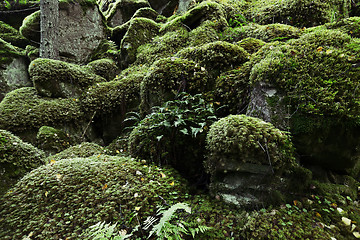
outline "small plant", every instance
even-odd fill
[[[98,240],[121,240],[128,239],[133,235],[132,233],[128,234],[127,234],[125,230],[117,232],[117,223],[112,224],[110,223],[106,224],[105,222],[98,222],[98,223],[90,227],[87,234],[89,236],[85,239]]]

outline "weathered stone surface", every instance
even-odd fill
[[[135,13],[138,9],[143,8],[150,7],[148,1],[144,0],[119,0],[109,5],[109,10],[105,13],[106,19],[109,25],[113,27],[115,27],[121,25],[130,20]]]
[[[79,65],[63,62],[58,60],[46,59],[39,58],[30,63],[29,70],[30,76],[39,95],[46,97],[53,97],[51,98],[61,97],[70,98],[68,97],[76,98],[80,97],[84,89],[90,85],[99,82],[106,81],[105,79],[93,73],[91,69],[79,66]]]
[[[58,47],[61,59],[66,61],[80,63],[85,63],[91,54],[98,46],[102,40],[106,38],[105,29],[103,22],[103,18],[97,6],[98,5],[82,6],[76,2],[70,2],[68,3],[60,2],[59,8]]]
[[[0,129],[0,195],[3,194],[23,176],[28,172],[33,169],[43,164],[44,164],[45,153],[28,143],[24,142],[18,137],[7,131]]]

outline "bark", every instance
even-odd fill
[[[40,0],[41,19],[40,24],[41,33],[40,56],[42,58],[59,59],[59,54],[57,44],[58,43],[57,38],[57,30],[59,18],[59,5],[58,0]]]

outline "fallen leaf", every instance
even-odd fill
[[[162,178],[165,178],[167,176],[162,172],[160,172]]]
[[[353,232],[354,237],[358,239],[360,238],[360,233],[358,232]]]
[[[318,53],[319,52],[322,52],[323,50],[323,46],[322,48],[321,46],[317,48]]]
[[[342,217],[342,221],[346,226],[350,226],[351,224],[351,219],[344,217]]]
[[[51,159],[50,162],[51,165],[55,164],[57,162],[53,159]]]
[[[44,195],[45,195],[46,198],[48,195],[48,191],[46,191]]]
[[[174,181],[173,181],[169,184],[172,186],[174,186]]]
[[[138,211],[139,211],[141,207],[135,207],[135,210]]]
[[[60,181],[62,177],[62,175],[60,174],[56,174],[56,177],[57,181]]]
[[[105,190],[108,186],[109,185],[105,184],[104,185],[102,188],[102,190]]]

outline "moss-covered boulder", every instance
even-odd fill
[[[321,25],[333,21],[348,17],[351,9],[351,2],[342,0],[326,1],[319,0],[313,1],[292,0],[288,1],[276,0],[257,0],[242,4],[245,9],[244,14],[247,19],[252,20],[260,24],[281,23],[301,27],[305,27]]]
[[[73,126],[78,126],[85,115],[81,110],[78,102],[73,99],[55,99],[41,98],[36,92],[35,88],[29,87],[14,90],[6,95],[6,96],[0,104],[0,128],[14,132],[17,134],[32,131],[36,134],[39,128],[43,126],[50,126],[54,127],[66,124],[68,127]]]
[[[102,77],[108,81],[113,80],[118,72],[119,72],[119,70],[115,62],[111,59],[98,59],[87,64],[88,67],[97,75]]]
[[[22,36],[16,29],[5,23],[1,21],[0,22],[0,38],[7,42],[8,42],[13,45],[18,47],[25,48],[29,43],[29,41]]]
[[[154,8],[148,7],[144,7],[137,10],[136,11],[132,17],[133,18],[139,18],[139,17],[152,19],[152,20],[156,21],[159,15],[160,14],[153,9]]]
[[[252,207],[261,202],[266,205],[285,200],[279,192],[286,189],[286,181],[279,182],[279,177],[291,173],[292,169],[296,169],[296,178],[309,180],[312,174],[307,171],[298,167],[295,161],[294,154],[294,149],[289,136],[272,125],[259,119],[242,115],[231,115],[217,121],[211,126],[206,140],[207,144],[208,155],[205,164],[206,169],[211,175],[212,182],[210,188],[213,193],[222,196],[224,200],[241,206]],[[306,182],[300,183],[306,185]]]
[[[168,17],[175,13],[180,1],[178,0],[150,0],[148,1],[150,5],[150,6],[160,14],[164,15],[164,16]]]
[[[261,40],[256,38],[249,37],[247,38],[240,40],[242,41],[237,42],[237,45],[245,49],[248,53],[252,54],[258,51],[261,47],[265,45],[265,42]]]
[[[84,158],[90,157],[94,155],[98,156],[102,154],[104,154],[104,147],[100,146],[95,143],[87,142],[83,142],[83,143],[73,146],[70,147],[56,154],[50,156],[46,158],[47,163],[50,163],[54,161],[58,161],[63,159]]]
[[[354,38],[359,38],[360,36],[360,18],[359,16],[357,17],[353,17],[342,19],[342,20],[330,23],[328,23],[320,27],[324,27],[328,29],[337,29],[349,35]]]
[[[48,154],[54,154],[66,149],[67,148],[72,144],[72,140],[70,136],[70,135],[63,131],[52,127],[46,126],[42,126],[39,130],[36,137],[37,141],[37,146]]]
[[[114,27],[121,25],[128,21],[132,18],[136,11],[142,8],[146,8],[148,7],[150,8],[148,1],[144,0],[120,0],[109,4],[109,8],[105,14],[106,19],[109,26]]]
[[[294,136],[294,142],[299,152],[307,162],[321,165],[328,168],[341,169],[349,168],[354,164],[353,157],[357,155],[357,144],[359,107],[358,88],[360,73],[360,69],[357,64],[360,60],[358,39],[354,38],[339,30],[334,30],[315,28],[304,34],[299,38],[282,43],[276,42],[265,46],[253,56],[250,76],[253,86],[248,114],[271,122],[278,127],[284,129],[290,129]]]
[[[124,36],[121,41],[120,47],[121,55],[121,62],[122,68],[126,68],[129,64],[133,63],[136,59],[137,48],[141,45],[148,43],[159,33],[160,28],[159,24],[152,20],[147,18],[135,18],[130,21],[130,24],[125,35]]]
[[[4,130],[0,130],[0,191],[0,195],[2,195],[22,177],[28,172],[40,166],[45,163],[44,159],[46,154],[32,145],[28,143],[24,142],[18,137],[9,132]]]
[[[85,158],[66,159],[57,161],[38,168],[27,175],[0,200],[0,239],[20,239],[24,236],[28,236],[32,232],[31,236],[40,239],[79,238],[86,228],[100,221],[112,222],[117,221],[127,230],[139,223],[131,220],[136,212],[139,221],[143,222],[146,217],[156,213],[156,206],[165,202],[170,203],[178,196],[170,193],[177,192],[186,193],[186,185],[173,170],[166,168],[161,169],[152,165],[144,165],[129,158],[112,157],[104,155]]]
[[[205,68],[193,61],[175,57],[171,57],[158,60],[151,66],[146,76],[141,84],[141,111],[146,112],[153,106],[160,105],[165,102],[174,98],[176,93],[185,92],[192,94],[200,93],[206,90],[208,82],[208,74]]]
[[[69,98],[67,97],[77,98],[81,95],[82,91],[87,87],[95,83],[105,81],[105,79],[95,74],[90,70],[75,64],[66,63],[58,60],[46,59],[39,58],[30,63],[29,70],[30,76],[39,95],[46,97],[50,97],[54,98],[59,97]],[[96,67],[91,69],[93,69],[97,70]]]
[[[21,35],[30,40],[33,44],[40,45],[40,10],[31,14],[25,18],[24,19],[22,25],[19,30],[21,34]]]

